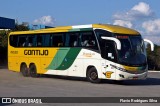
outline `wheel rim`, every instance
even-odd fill
[[[26,65],[23,65],[21,69],[21,72],[23,76],[28,76],[28,72],[27,67]]]
[[[91,72],[90,75],[90,79],[95,80],[99,77],[98,76],[96,72]]]

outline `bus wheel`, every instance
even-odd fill
[[[98,77],[98,75],[97,71],[95,67],[90,68],[87,72],[87,77],[88,81],[90,81],[92,83],[99,83],[101,81]]]
[[[30,76],[35,78],[39,77],[39,74],[37,74],[37,69],[35,65],[36,64],[34,64],[30,65],[30,69],[29,67],[30,72]]]
[[[28,77],[29,76],[29,72],[26,64],[22,64],[20,70],[21,72],[24,77]]]

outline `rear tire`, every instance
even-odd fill
[[[30,76],[34,78],[36,78],[40,76],[41,75],[37,74],[37,69],[35,65],[36,64],[34,64],[30,65],[30,69],[29,67],[30,72]]]
[[[29,72],[26,64],[22,64],[20,70],[21,72],[24,77],[28,77],[29,76]]]
[[[87,76],[86,74],[88,81],[90,81],[92,83],[100,83],[101,80],[98,78],[98,74],[96,69],[97,68],[94,67],[90,68],[87,72]]]

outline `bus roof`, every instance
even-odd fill
[[[31,34],[42,33],[46,33],[61,32],[68,32],[81,31],[85,31],[93,29],[102,29],[106,30],[110,32],[124,34],[139,35],[140,33],[132,29],[123,27],[121,26],[114,25],[104,24],[91,24],[87,25],[82,25],[70,26],[66,26],[60,27],[62,26],[53,28],[42,29],[36,30],[25,31],[21,31],[11,32],[10,35],[25,34]]]

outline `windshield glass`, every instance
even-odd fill
[[[133,65],[137,66],[139,65],[146,64],[146,54],[143,40],[142,40],[141,36],[131,35],[126,35],[116,34],[116,37],[120,40],[121,44],[121,50],[118,50],[118,55],[119,61],[121,64],[128,65]]]

